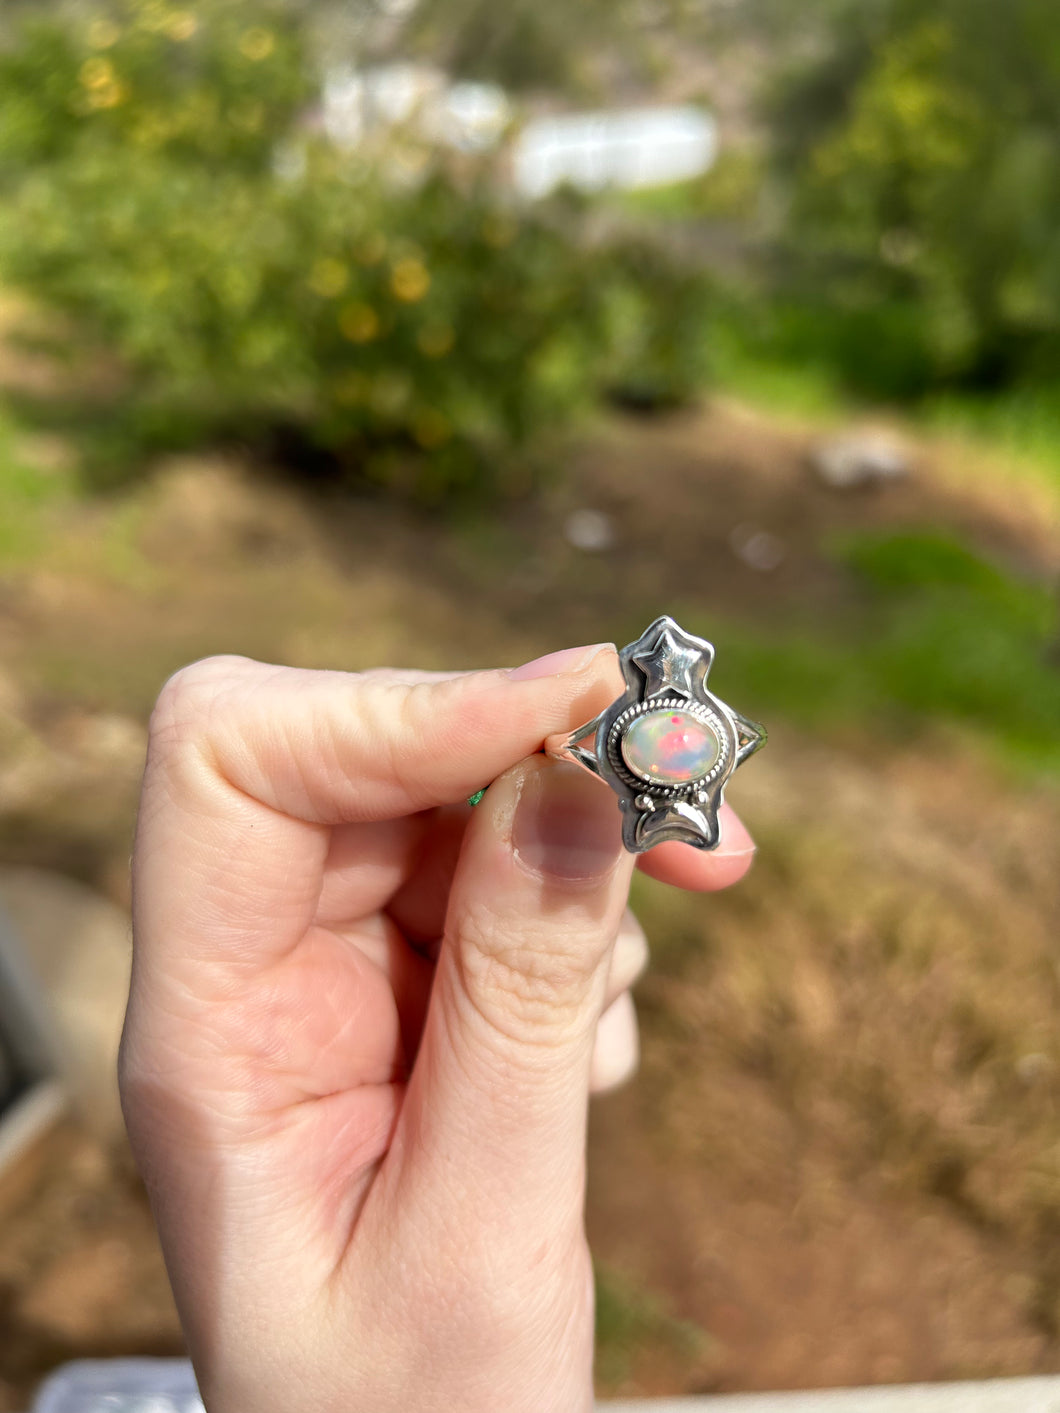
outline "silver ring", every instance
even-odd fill
[[[619,798],[625,848],[632,853],[642,853],[664,841],[677,840],[708,851],[720,843],[719,811],[725,786],[736,768],[767,743],[766,729],[730,708],[706,688],[715,653],[714,645],[683,630],[670,616],[657,619],[637,641],[620,650],[619,660],[627,685],[626,691],[601,714],[571,734],[551,737],[545,744],[547,755],[576,763],[608,784]]]

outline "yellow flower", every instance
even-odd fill
[[[377,337],[380,329],[380,321],[374,309],[363,303],[352,303],[344,307],[339,316],[339,326],[345,338],[355,343],[368,343]]]
[[[455,335],[453,329],[447,324],[426,325],[417,335],[417,344],[420,350],[426,357],[437,358],[445,356],[452,348],[455,341]]]
[[[310,289],[323,298],[333,298],[339,295],[346,287],[349,281],[349,271],[347,266],[340,261],[332,258],[321,258],[314,263],[308,279]]]
[[[88,96],[87,103],[89,108],[94,110],[109,109],[116,107],[123,101],[126,95],[126,91],[120,83],[112,82],[105,87],[95,88]]]
[[[432,450],[442,445],[452,437],[452,427],[447,417],[437,409],[425,408],[417,411],[412,420],[412,432],[417,443],[426,450]]]
[[[194,36],[198,29],[198,20],[190,11],[176,11],[166,19],[165,33],[174,41],[181,42],[186,41]]]
[[[112,22],[103,18],[98,18],[91,23],[88,32],[88,41],[90,46],[97,49],[105,49],[111,47],[121,37],[121,30]]]
[[[429,273],[421,261],[412,257],[400,260],[394,267],[391,274],[391,289],[397,298],[408,303],[415,303],[422,299],[429,290],[431,281]]]
[[[86,99],[88,109],[96,110],[113,108],[122,102],[126,95],[126,90],[117,78],[112,64],[106,58],[94,57],[85,61],[80,70],[80,79],[82,84],[88,91]]]
[[[94,57],[87,60],[82,64],[79,75],[81,83],[90,90],[96,90],[105,88],[114,84],[115,78],[113,66],[109,60],[101,57]]]
[[[246,30],[240,40],[239,47],[242,54],[248,59],[254,62],[262,61],[270,56],[275,48],[275,35],[269,30],[259,27]]]

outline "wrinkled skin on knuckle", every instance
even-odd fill
[[[411,744],[437,738],[437,721],[448,717],[454,701],[461,702],[463,732],[467,739],[475,739],[481,732],[476,717],[476,705],[473,700],[464,705],[465,685],[459,678],[449,682],[416,683],[411,685],[400,682],[372,683],[364,700],[371,710],[374,723],[374,735],[379,744],[379,775],[395,783],[401,793],[416,805],[417,801],[427,803],[417,771],[409,759],[416,753],[408,748]],[[450,749],[458,749],[458,743],[453,742]]]
[[[200,734],[212,715],[217,702],[233,679],[246,672],[250,664],[249,660],[236,656],[219,655],[196,661],[181,668],[166,681],[159,694],[149,724],[151,742],[154,747],[178,744],[193,739]]]
[[[568,1031],[573,1020],[585,1014],[588,1001],[598,984],[601,964],[610,946],[610,937],[584,933],[558,919],[499,917],[486,901],[466,908],[451,936],[451,946],[463,989],[474,1006],[495,1028],[515,1038],[544,1037],[553,1029]]]
[[[430,729],[431,722],[429,708],[430,698],[422,686],[409,688],[393,683],[376,683],[362,697],[361,714],[371,719],[378,778],[395,782],[399,791],[406,792],[414,799],[416,791],[416,779],[408,764],[408,743],[420,740]]]
[[[159,695],[149,722],[147,761],[139,814],[138,848],[156,817],[164,817],[171,803],[209,796],[224,773],[220,763],[226,738],[232,736],[232,723],[242,691],[260,669],[260,664],[239,656],[214,656],[182,667],[166,681]]]

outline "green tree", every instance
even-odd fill
[[[60,336],[119,357],[123,381],[108,421],[132,444],[194,441],[220,435],[271,436],[324,453],[353,474],[434,499],[461,488],[503,488],[512,450],[571,414],[600,389],[632,375],[658,399],[690,392],[700,373],[703,285],[657,252],[626,241],[580,244],[577,201],[521,206],[486,165],[442,159],[412,135],[398,135],[379,158],[335,148],[316,132],[321,83],[312,32],[292,5],[248,0],[126,0],[112,5],[32,16],[0,46],[0,277],[63,316]]]
[[[787,245],[795,260],[788,288],[812,284],[825,294],[818,302],[821,338],[832,338],[852,377],[889,391],[913,392],[945,382],[992,386],[1043,375],[1060,355],[1060,36],[1050,0],[1013,0],[1003,8],[986,0],[876,0],[872,3],[824,5],[816,13],[826,39],[809,60],[788,71],[771,108],[778,169],[789,194]]]

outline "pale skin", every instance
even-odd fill
[[[213,658],[180,672],[164,689],[154,715],[134,859],[134,968],[121,1060],[122,1099],[134,1149],[147,1182],[191,1355],[209,1413],[587,1413],[592,1406],[592,1281],[583,1223],[588,1095],[625,1080],[637,1065],[636,1025],[629,989],[647,960],[645,938],[626,906],[634,860],[622,851],[616,797],[592,777],[539,755],[543,739],[587,721],[623,690],[614,648],[600,645],[553,655],[521,670],[457,674],[304,672],[232,658]],[[646,872],[675,885],[708,892],[737,881],[749,867],[754,845],[727,807],[717,853],[666,843],[640,861]],[[452,804],[493,781],[478,809]]]

